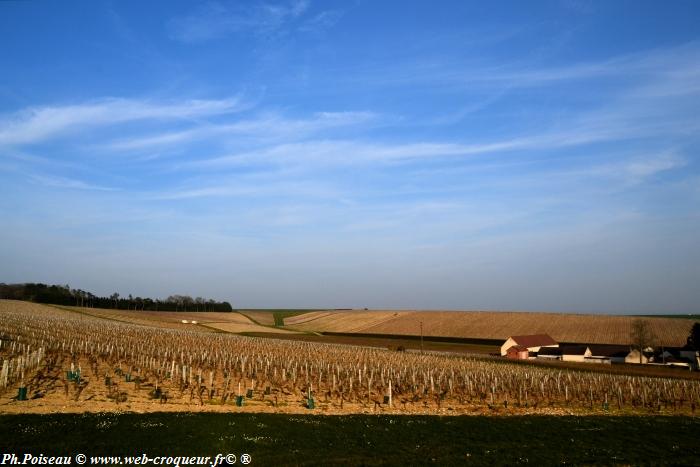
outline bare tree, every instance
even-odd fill
[[[650,322],[648,320],[640,319],[635,319],[632,323],[632,327],[630,335],[630,338],[633,348],[639,351],[639,362],[641,365],[644,349],[650,346],[655,338]]]
[[[118,307],[119,293],[114,292],[109,298],[114,302],[114,308],[117,309]]]

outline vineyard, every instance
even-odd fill
[[[560,342],[604,343],[609,344],[628,344],[634,316],[585,315],[553,313],[466,311],[321,311],[305,313],[285,319],[285,326],[290,329],[305,331],[380,334],[419,335],[422,329],[425,336],[433,336],[504,340],[511,335],[548,334]],[[693,320],[653,317],[647,319],[653,330],[658,345],[675,346],[685,345]]]
[[[694,414],[700,400],[700,380],[656,378],[539,367],[491,358],[395,352],[382,349],[256,338],[192,330],[149,327],[23,302],[0,301],[0,412],[108,411],[113,410],[148,411],[244,411],[332,413],[414,413],[437,414],[493,413],[502,414],[533,413],[653,413]]]

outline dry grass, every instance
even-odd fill
[[[285,324],[292,329],[323,332],[354,332],[384,334],[419,335],[422,321],[424,335],[489,339],[505,339],[509,336],[544,333],[550,334],[556,341],[567,342],[629,344],[631,324],[636,317],[627,316],[590,315],[522,312],[436,311],[338,311],[334,312],[313,312],[286,319]],[[650,321],[659,345],[674,346],[683,346],[693,324],[692,320],[669,318],[644,318]]]

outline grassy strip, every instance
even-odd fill
[[[295,311],[288,310],[284,311],[275,311],[274,314],[275,326],[284,326],[284,318],[290,317],[302,314],[309,312],[308,310],[300,311]]]
[[[249,311],[254,311],[258,312],[260,311],[272,313],[276,327],[284,326],[284,318],[298,315],[310,312],[317,311],[322,311],[315,309],[246,309],[244,310],[234,310],[246,316],[258,324],[254,319],[250,316],[249,316],[244,312]]]
[[[508,465],[528,463],[532,465],[590,464],[603,465],[698,465],[700,457],[700,419],[687,417],[595,417],[543,416],[497,417],[374,416],[370,415],[327,416],[269,414],[129,414],[41,415],[0,415],[0,452],[54,455],[142,455],[197,455],[214,456],[218,453],[251,454],[254,465],[421,465],[434,463],[440,465]]]

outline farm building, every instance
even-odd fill
[[[689,345],[687,345],[679,349],[679,354],[680,358],[684,358],[696,362],[696,364],[700,364],[700,351],[696,350]]]
[[[612,363],[625,363],[626,359],[630,352],[629,346],[621,345],[591,344],[587,346],[591,354],[583,359],[585,362],[598,363],[603,363],[607,364]]]
[[[527,348],[531,354],[539,352],[541,347],[558,347],[558,343],[550,336],[546,334],[539,334],[535,335],[510,336],[501,347],[501,356],[507,356],[507,350],[514,346],[518,345]]]
[[[591,356],[591,351],[587,345],[562,345],[561,348],[562,360],[565,361],[577,362],[581,362],[585,361],[585,358]]]
[[[683,368],[687,369],[692,370],[694,366],[691,362],[685,359],[681,359],[671,356],[663,359],[659,364],[667,366]],[[654,364],[651,361],[650,364]]]
[[[690,369],[697,368],[698,362],[696,352],[695,350],[687,348],[687,346],[683,348],[677,347],[666,347],[661,349],[657,349],[653,354],[649,356],[648,363],[688,368]]]
[[[692,346],[687,344],[682,347],[667,347],[666,349],[671,352],[673,356],[681,360],[685,360],[691,363],[692,367],[698,369],[700,366],[700,351],[695,350]]]
[[[562,352],[560,348],[556,347],[541,347],[537,355],[537,359],[562,360]]]
[[[680,352],[680,357],[689,360],[692,364],[694,369],[700,369],[700,351],[695,350],[687,346],[682,348]]]
[[[510,359],[529,359],[529,352],[527,348],[519,345],[515,345],[506,350],[506,357]]]
[[[638,364],[640,363],[640,354],[639,350],[634,349],[630,351],[625,359],[625,363],[629,363]],[[641,363],[644,364],[648,363],[648,359],[646,355],[642,354],[641,357]]]

